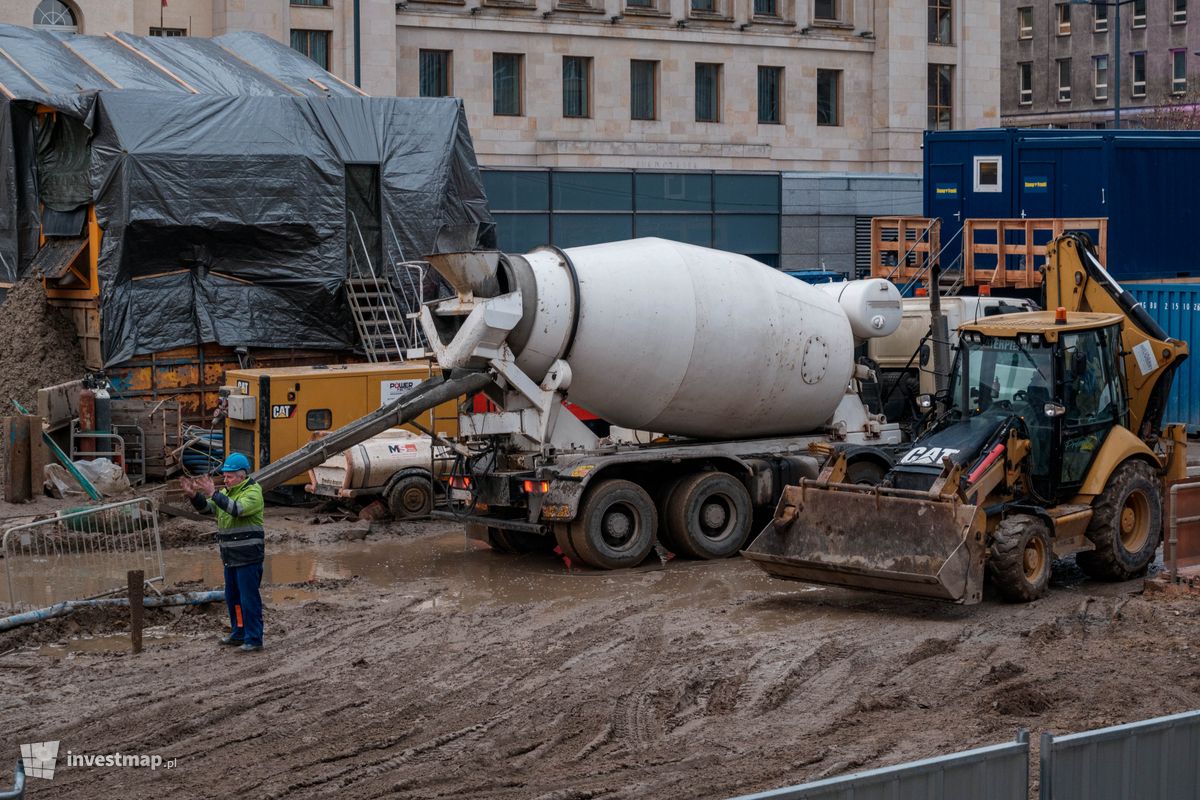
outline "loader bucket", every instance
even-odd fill
[[[971,604],[981,601],[985,552],[985,516],[981,508],[952,499],[938,499],[921,492],[842,484],[819,487],[801,485],[785,489],[774,519],[742,553],[770,575],[781,578],[864,589]]]

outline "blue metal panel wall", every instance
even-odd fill
[[[1108,270],[1118,279],[1168,279],[1200,276],[1200,256],[1193,245],[1192,234],[1200,225],[1200,207],[1193,188],[1200,183],[1200,134],[1190,131],[1001,130],[928,132],[925,138],[925,215],[943,218],[943,241],[949,240],[965,218],[1025,217],[1108,217]],[[973,185],[974,157],[1005,152],[1001,193],[975,192]],[[954,245],[943,254],[942,265],[951,266],[960,249]],[[953,183],[959,187],[957,195],[947,190]]]
[[[962,797],[977,800],[1026,800],[1028,793],[1028,735],[1023,731],[1017,741],[856,774],[741,797],[734,800],[957,800]]]
[[[1195,800],[1200,780],[1200,710],[1083,733],[1058,737],[1042,734],[1040,798],[1046,800]]]
[[[1192,433],[1200,429],[1200,350],[1200,288],[1200,284],[1126,284],[1125,288],[1144,305],[1148,312],[1171,337],[1187,342],[1192,349],[1188,359],[1178,366],[1163,422],[1184,422]]]

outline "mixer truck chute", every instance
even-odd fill
[[[1031,600],[1046,590],[1053,558],[1076,554],[1079,566],[1093,578],[1126,579],[1145,572],[1161,536],[1163,483],[1185,475],[1186,441],[1182,425],[1161,428],[1163,406],[1176,367],[1188,356],[1187,344],[1172,339],[1107,275],[1085,236],[1068,233],[1048,247],[1045,283],[1049,311],[1008,314],[964,325],[948,393],[938,399],[943,412],[897,461],[878,487],[864,487],[844,482],[845,465],[835,458],[816,480],[786,488],[773,520],[743,553],[773,576],[974,604],[982,598],[985,573],[1006,600]]]
[[[748,538],[755,510],[772,508],[784,484],[816,475],[830,444],[855,445],[855,461],[882,471],[891,463],[887,448],[901,441],[899,427],[867,412],[855,389],[867,372],[854,361],[854,345],[867,337],[888,335],[900,324],[900,293],[887,281],[873,280],[810,286],[743,256],[657,239],[641,239],[562,250],[546,247],[524,255],[472,252],[432,255],[428,261],[457,290],[454,297],[425,305],[420,321],[442,368],[487,371],[495,380],[484,392],[497,409],[460,416],[460,443],[471,449],[452,485],[469,510],[472,531],[504,550],[557,544],[568,557],[602,568],[633,566],[646,557],[658,539],[675,551],[707,559],[734,555]],[[663,441],[648,445],[601,439],[562,408],[566,398],[621,428],[664,433]]]

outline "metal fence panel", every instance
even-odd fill
[[[1057,737],[1045,732],[1041,740],[1041,800],[1196,800],[1200,795],[1200,710],[1145,721]]]
[[[14,608],[22,602],[35,606],[52,604],[63,600],[80,599],[112,593],[126,587],[128,570],[143,570],[149,582],[165,580],[165,566],[162,552],[156,503],[148,497],[69,510],[54,517],[7,528],[0,543],[10,604]]]
[[[1022,730],[1015,742],[991,746],[830,779],[738,797],[733,800],[956,800],[961,797],[976,800],[1026,800],[1028,792],[1028,735]]]

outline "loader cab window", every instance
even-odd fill
[[[1053,423],[1044,413],[1045,404],[1055,397],[1054,348],[1039,336],[1023,335],[1016,338],[989,337],[975,332],[963,332],[960,338],[960,351],[951,383],[950,408],[958,410],[963,417],[983,415],[1005,416],[1014,413],[1022,417],[1029,431],[1034,469],[1031,477],[1039,487],[1047,485],[1052,474],[1049,455],[1052,447]]]
[[[1127,410],[1122,387],[1119,327],[1065,334],[1060,338],[1063,404],[1067,410],[1062,420],[1062,441],[1059,479],[1061,491],[1072,489],[1081,484],[1099,448],[1112,427],[1125,421]]]

